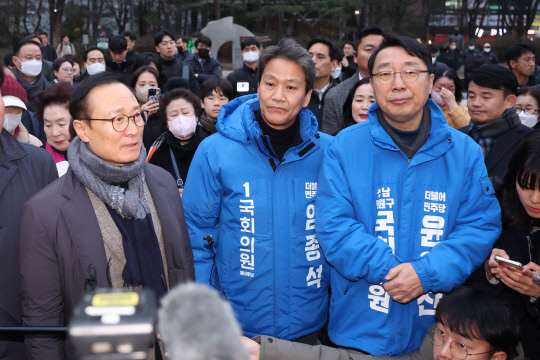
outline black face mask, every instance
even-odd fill
[[[209,49],[205,49],[201,48],[202,49],[198,49],[198,56],[202,59],[208,59],[209,57]]]
[[[182,54],[183,52],[183,47],[181,46],[177,46],[177,50],[179,54]]]

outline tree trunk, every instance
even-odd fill
[[[220,1],[218,0],[214,0],[214,4],[215,20],[217,20],[221,19],[220,5]]]

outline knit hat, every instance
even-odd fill
[[[2,98],[4,101],[6,107],[18,107],[27,110],[27,94],[24,88],[11,76],[7,75],[4,79],[1,89]]]

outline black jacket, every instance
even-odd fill
[[[244,62],[242,67],[232,72],[227,76],[227,80],[232,84],[234,92],[234,98],[245,95],[252,94],[256,93],[258,88],[258,68],[254,70],[248,66]]]
[[[171,132],[167,131],[165,141],[155,152],[149,162],[166,170],[177,180],[169,149],[172,149],[176,162],[180,176],[184,184],[186,183],[188,175],[188,171],[196,151],[200,143],[208,136],[208,132],[202,128],[202,126],[197,125],[196,131],[190,142],[185,145],[181,145],[179,139],[174,136]]]
[[[95,212],[85,187],[69,168],[66,174],[38,194],[25,204],[21,217],[20,245],[21,249],[21,312],[24,326],[66,326],[71,318],[74,308],[80,301],[85,292],[94,288],[106,288],[110,286],[107,260],[103,238]],[[161,225],[170,289],[182,282],[194,281],[194,269],[191,246],[181,200],[177,187],[168,173],[153,165],[145,164],[145,179],[157,211]],[[27,360],[42,359],[74,359],[75,355],[67,342],[55,335],[45,335],[41,337],[25,339]]]
[[[488,174],[496,190],[501,183],[510,160],[521,140],[534,130],[522,124],[519,124],[502,134],[497,138],[486,158],[484,159]],[[469,135],[470,124],[467,126],[459,129],[457,129]]]
[[[212,76],[216,76],[221,77],[222,75],[221,65],[218,61],[213,58],[209,58],[201,62],[198,61],[196,54],[195,56],[185,61],[185,64],[189,66],[198,77],[197,78],[200,85],[206,80]]]
[[[166,60],[161,57],[159,58],[162,68],[160,75],[164,75],[165,81],[173,77],[182,77],[184,66],[189,64],[183,62],[181,58],[175,56],[172,60]],[[199,83],[196,76],[191,67],[187,66],[187,70],[189,71],[189,81],[190,89],[195,95],[199,96]]]
[[[135,62],[128,59],[126,54],[126,60],[119,65],[111,60],[108,60],[106,64],[106,71],[112,72],[120,75],[124,84],[129,86],[132,75],[135,70]]]
[[[20,143],[4,129],[0,135],[0,274],[0,326],[10,326],[18,327],[22,325],[19,307],[20,279],[19,252],[19,226],[23,204],[49,184],[59,177],[54,161],[51,155],[43,149],[24,143]],[[0,358],[4,359],[25,360],[24,344],[21,336],[10,335],[6,333],[0,333]]]
[[[49,44],[48,45],[48,42],[46,46],[42,46],[42,53],[43,59],[52,62],[57,58],[57,54],[55,48]]]
[[[501,282],[495,285],[488,282],[483,265],[473,273],[467,282],[482,287],[495,296],[501,296],[510,304],[512,309],[520,319],[520,341],[522,345],[526,356],[531,359],[540,359],[540,349],[538,346],[538,339],[540,339],[540,299],[531,301],[529,296],[523,295],[512,289],[506,286]],[[509,256],[511,260],[517,261],[525,265],[532,262],[540,265],[540,232],[536,232],[529,236],[530,229],[508,229],[503,231],[498,241],[495,243],[494,248],[503,249]]]
[[[310,101],[308,105],[308,109],[314,114],[317,119],[319,126],[319,131],[321,128],[322,121],[324,110],[324,106],[325,98],[329,91],[333,88],[339,84],[333,77],[330,77],[330,84],[324,93],[323,92],[322,100],[320,100],[318,95],[314,89],[312,92]]]

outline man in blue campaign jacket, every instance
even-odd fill
[[[259,62],[260,72],[258,94],[241,97],[223,106],[217,122],[218,133],[205,139],[198,148],[190,168],[190,178],[195,180],[187,184],[183,196],[184,207],[193,248],[197,281],[220,289],[224,298],[230,302],[246,336],[270,334],[276,337],[316,344],[317,334],[326,321],[328,304],[329,267],[324,259],[315,234],[315,200],[319,171],[325,147],[332,137],[317,132],[318,124],[313,114],[307,109],[315,77],[314,64],[306,50],[292,40],[284,39],[278,45],[264,49]],[[202,238],[209,235],[213,237],[213,245]]]
[[[330,307],[329,334],[331,340],[339,346],[357,349],[376,355],[398,355],[418,349],[428,328],[434,321],[435,310],[442,294],[461,284],[487,257],[501,230],[500,209],[485,167],[480,147],[460,132],[449,127],[440,108],[428,98],[433,82],[430,54],[413,39],[389,34],[368,62],[376,100],[369,110],[369,120],[342,131],[326,150],[318,185],[316,225],[319,242],[331,269],[332,297]]]

